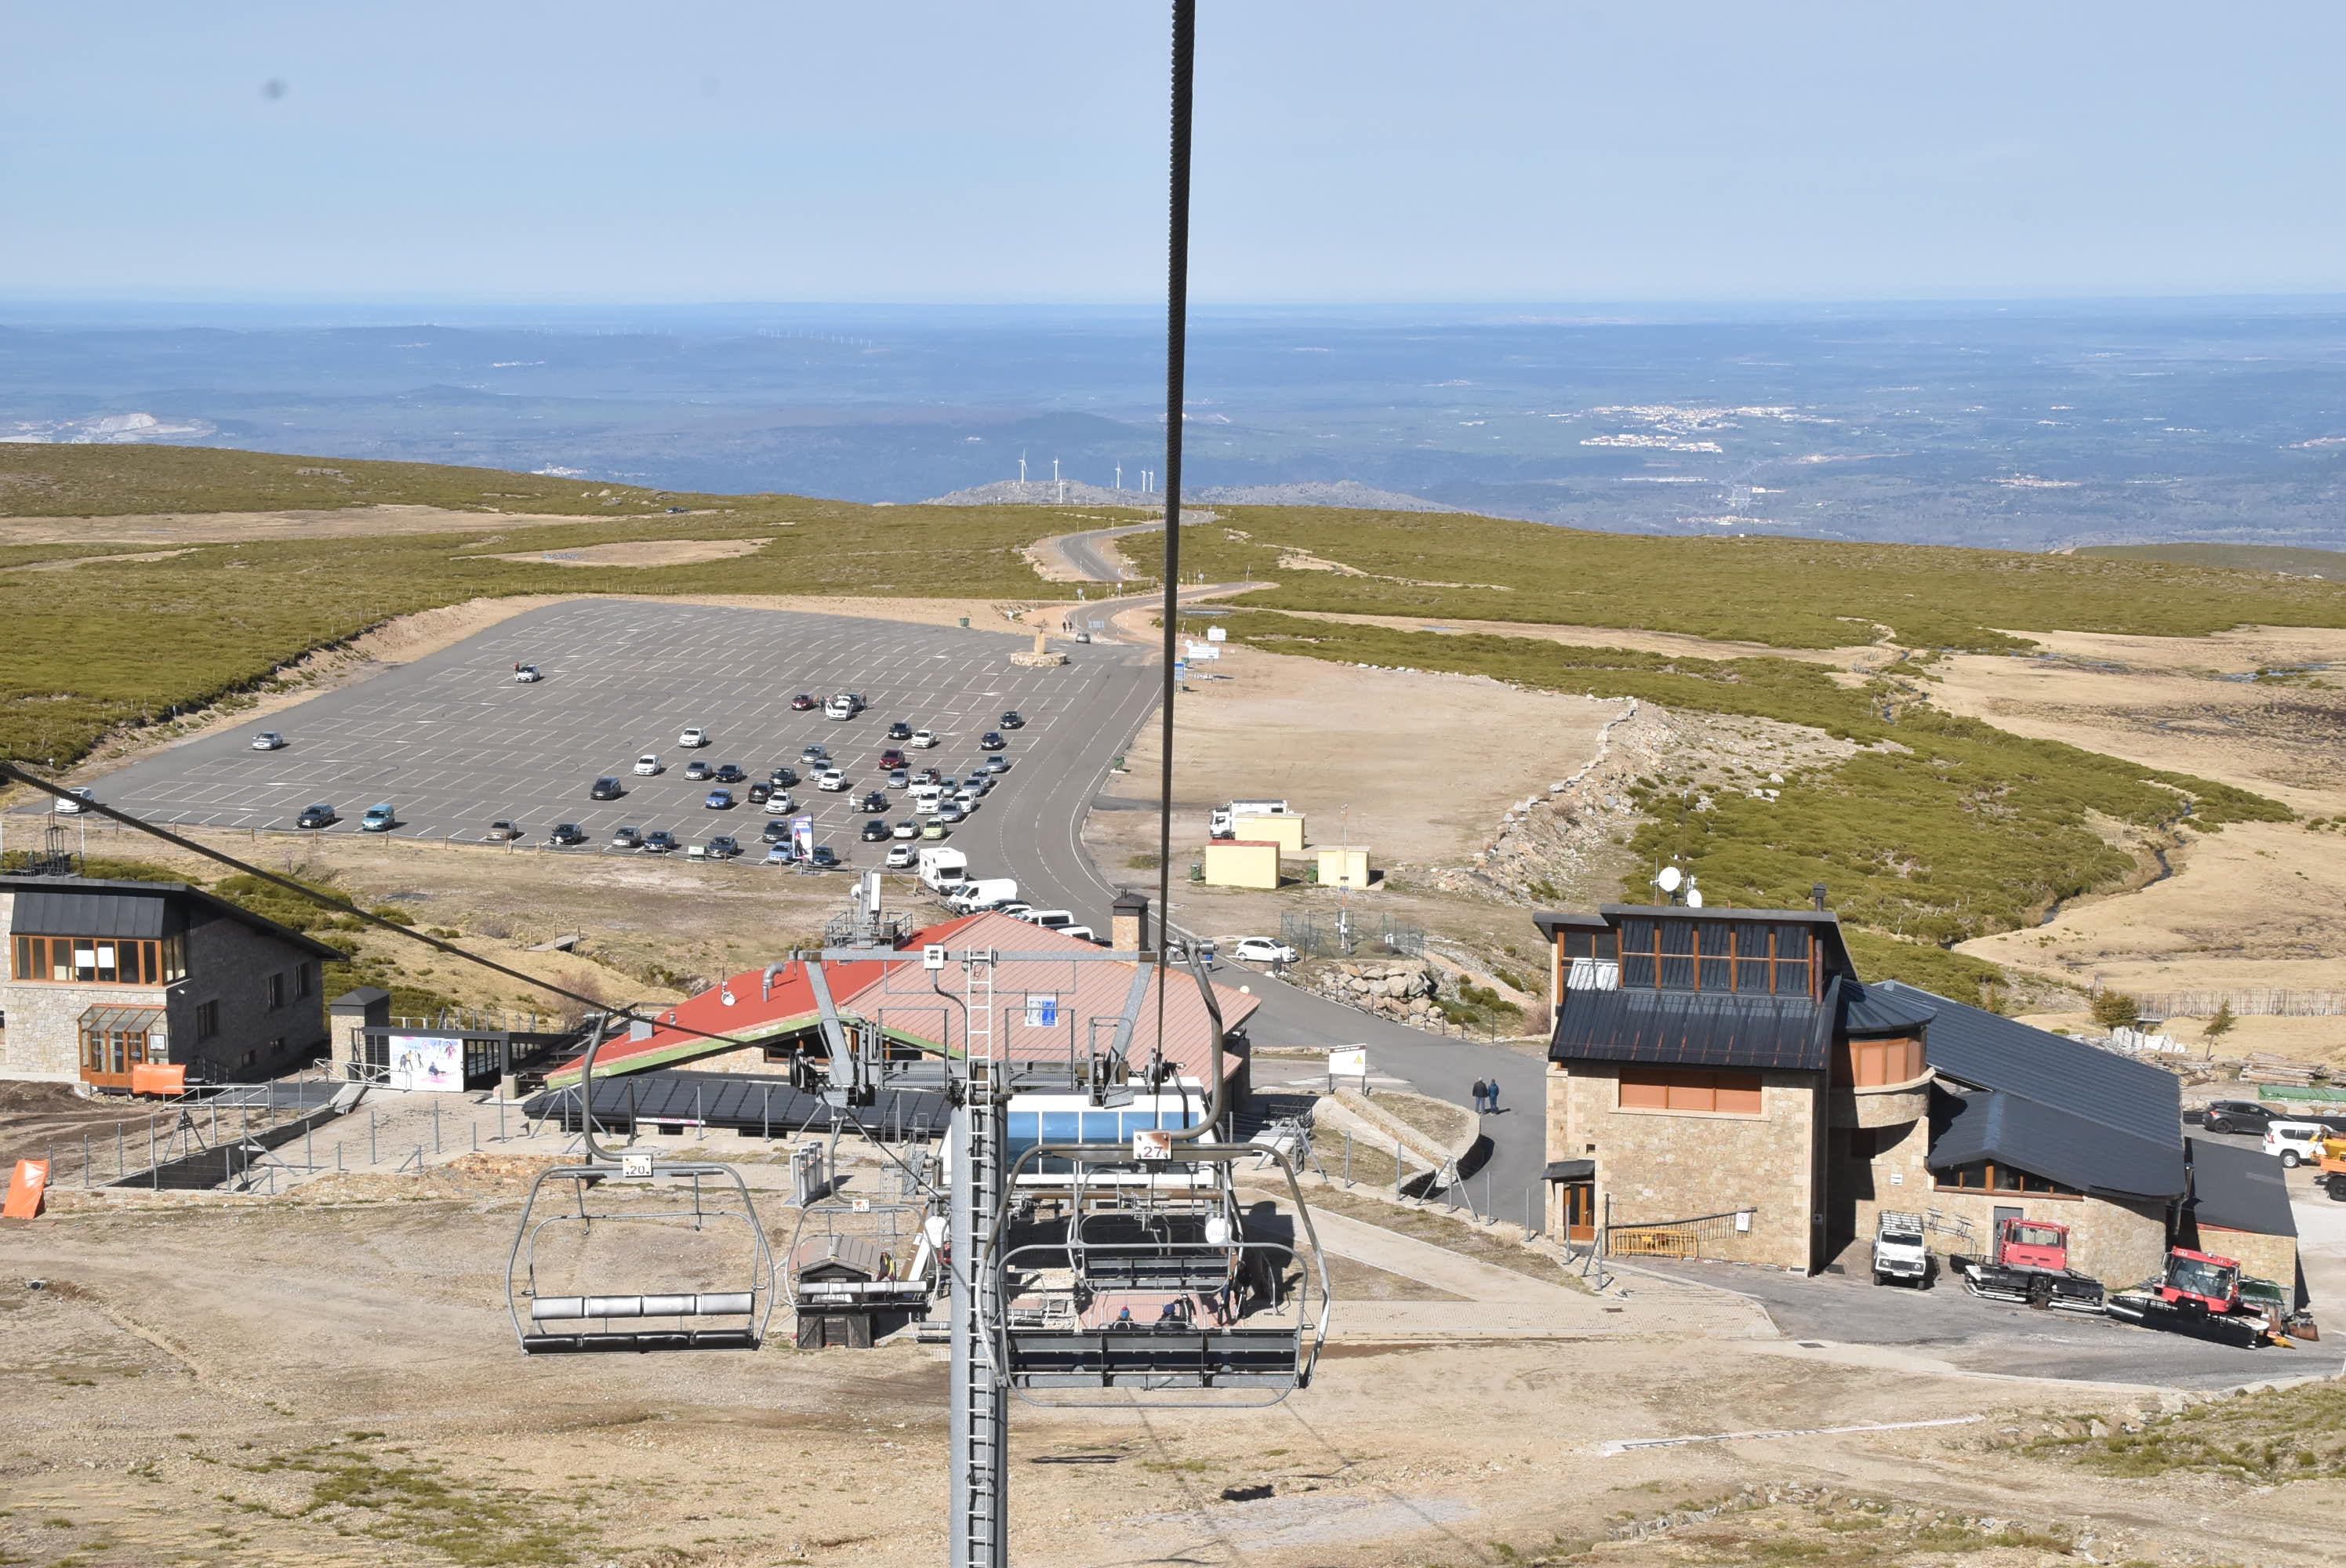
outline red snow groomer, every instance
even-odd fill
[[[2105,1288],[2100,1281],[2068,1268],[2068,1229],[2061,1224],[2008,1217],[1999,1225],[1991,1256],[1985,1259],[1957,1258],[1966,1291],[1980,1298],[2083,1313],[2099,1313],[2105,1310]]]

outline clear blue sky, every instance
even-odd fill
[[[0,296],[475,298],[534,300],[1126,300],[1154,297],[1161,280],[1165,6],[1155,0],[892,0],[654,5],[231,0],[228,5],[0,3]],[[2138,0],[1566,3],[1562,0],[1202,0],[1194,279],[1200,300],[1235,301],[1738,300],[2346,290],[2346,5],[2284,0],[2242,8]]]

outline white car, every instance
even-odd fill
[[[679,736],[678,743],[683,748],[698,748],[707,747],[709,743],[709,738],[706,730],[699,727],[691,727],[684,729]]]
[[[831,768],[819,774],[816,780],[818,789],[828,792],[844,791],[848,787],[848,779],[843,771]]]
[[[271,751],[284,748],[287,743],[280,732],[264,731],[257,735],[250,743],[250,748],[256,751]]]
[[[70,798],[60,798],[56,800],[54,810],[58,813],[70,814],[81,812],[84,809],[84,802],[94,799],[93,791],[87,788],[78,788],[72,790]]]
[[[938,738],[933,730],[923,728],[914,731],[905,744],[915,748],[928,748],[935,747],[938,743]]]
[[[1267,937],[1250,936],[1240,939],[1233,944],[1230,955],[1241,961],[1268,963],[1287,963],[1295,962],[1298,955],[1293,947]]]
[[[519,664],[515,666],[513,678],[515,683],[535,683],[540,681],[543,677],[538,667],[533,664]]]
[[[2330,1134],[2324,1125],[2298,1122],[2276,1121],[2268,1125],[2262,1139],[2263,1152],[2278,1157],[2285,1169],[2293,1169],[2301,1165],[2318,1164],[2321,1157],[2321,1144]]]
[[[892,842],[885,857],[885,866],[890,869],[904,869],[916,865],[918,850],[912,842]]]
[[[648,777],[656,776],[664,771],[664,765],[658,754],[648,753],[640,756],[634,765],[633,771],[636,775]]]
[[[789,814],[795,809],[795,801],[788,790],[777,790],[770,795],[764,805],[764,810],[768,815],[780,816]]]

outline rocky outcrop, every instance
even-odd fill
[[[1318,994],[1389,1018],[1406,1023],[1441,1023],[1445,1013],[1438,1002],[1440,972],[1425,960],[1404,958],[1347,960],[1311,960],[1299,966],[1288,977]]]

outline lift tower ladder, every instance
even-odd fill
[[[951,1431],[959,1451],[953,1471],[953,1568],[1007,1568],[1007,1388],[995,1365],[987,1326],[998,1320],[1002,1308],[999,1280],[978,1265],[992,1253],[1004,1216],[1003,1161],[1008,1082],[994,1052],[994,952],[980,951],[964,954],[965,1071],[963,1101],[953,1120],[954,1170],[951,1201],[951,1260],[952,1388]]]

